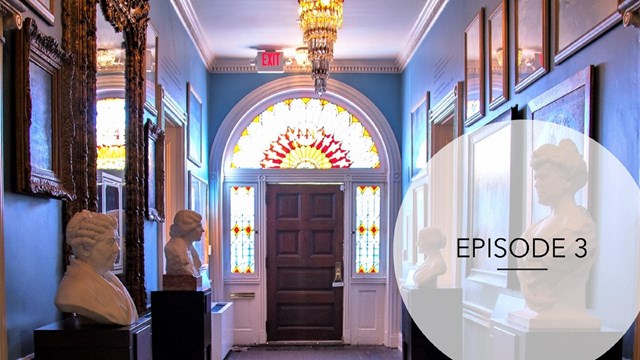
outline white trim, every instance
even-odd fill
[[[271,181],[310,181],[310,174],[284,170],[273,172],[262,170],[229,171],[227,165],[231,158],[233,146],[248,123],[267,106],[290,97],[315,97],[314,86],[310,76],[298,75],[278,79],[261,86],[247,95],[235,105],[225,118],[216,134],[209,156],[210,182],[212,186],[212,203],[210,215],[213,230],[210,235],[214,249],[213,253],[223,254],[222,240],[224,231],[222,220],[224,219],[223,189],[220,185],[223,180],[236,181],[242,179],[264,183]],[[357,90],[346,84],[331,78],[328,85],[329,91],[322,98],[340,105],[353,114],[366,126],[378,148],[382,165],[381,169],[369,170],[359,169],[340,171],[322,172],[322,182],[340,181],[346,184],[356,181],[373,182],[371,175],[387,184],[388,194],[382,206],[388,209],[388,220],[385,237],[387,239],[385,253],[389,255],[395,216],[398,211],[401,198],[401,163],[399,146],[388,121],[372,101]],[[387,279],[384,343],[388,346],[396,347],[400,328],[399,294],[395,285],[395,278],[387,255],[386,273]],[[222,257],[218,256],[212,259],[212,277],[215,294],[223,294],[224,276]],[[266,320],[266,304],[263,300],[262,320]],[[343,320],[343,329],[345,338],[349,337],[345,330],[345,326],[349,318]],[[345,294],[349,293],[349,284],[345,284]],[[260,340],[266,340],[266,336],[261,331]],[[256,258],[256,269],[261,266]],[[348,311],[344,311],[343,316],[348,315]]]
[[[449,1],[450,0],[428,0],[418,18],[411,31],[405,44],[398,55],[396,61],[400,70],[403,72],[431,27],[439,17],[442,10]]]
[[[400,73],[400,68],[398,67],[395,59],[388,59],[386,60],[333,60],[330,67],[330,73]],[[211,70],[213,73],[257,73],[256,67],[250,65],[246,59],[219,59]],[[284,67],[284,73],[303,73],[310,74],[310,66],[288,65]]]
[[[195,47],[198,52],[203,63],[210,72],[213,71],[215,63],[215,55],[208,41],[204,31],[191,4],[191,0],[170,0],[176,13],[180,19],[185,29],[194,43]]]

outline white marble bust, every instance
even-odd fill
[[[204,230],[201,221],[203,216],[191,210],[180,210],[176,214],[170,229],[170,234],[171,238],[164,247],[166,262],[166,275],[185,275],[200,276],[200,272],[201,262],[198,254],[193,245],[193,241],[200,241]]]
[[[417,287],[436,287],[436,281],[438,276],[445,273],[447,268],[446,264],[440,252],[446,242],[445,236],[439,229],[432,227],[427,227],[420,230],[418,234],[418,240],[417,244],[419,252],[425,254],[425,259],[418,267],[413,275],[413,281]]]
[[[99,323],[126,325],[130,324],[138,319],[136,308],[127,290],[114,274],[110,272],[119,251],[117,225],[116,219],[112,216],[83,210],[72,217],[67,226],[66,233],[66,241],[72,247],[73,255],[70,259],[70,263],[59,285],[54,302],[58,309],[63,312],[74,313]]]
[[[551,254],[536,258],[530,255],[518,259],[518,268],[544,268],[549,270],[543,271],[521,271],[517,273],[524,294],[526,308],[510,315],[510,319],[525,319],[525,324],[530,327],[549,328],[567,327],[580,328],[597,328],[601,323],[586,311],[586,286],[591,268],[596,259],[598,248],[596,226],[587,210],[575,202],[575,193],[585,185],[588,177],[587,167],[572,140],[564,139],[558,145],[544,144],[534,151],[530,164],[534,171],[534,183],[539,203],[552,209],[549,215],[529,227],[522,236],[526,239],[541,238],[551,241],[555,238],[564,238],[562,252],[565,258],[554,258]],[[519,248],[517,253],[524,253],[524,249]],[[576,254],[586,256],[577,258]],[[576,241],[582,237],[585,241]]]

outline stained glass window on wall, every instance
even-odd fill
[[[252,186],[235,186],[230,188],[230,269],[232,273],[247,274],[251,274],[255,272],[255,211],[255,188]]]
[[[360,274],[374,274],[380,272],[380,216],[381,186],[360,185],[356,187],[356,237],[355,264],[356,272]]]
[[[269,107],[255,118],[246,128],[235,146],[231,166],[233,168],[306,169],[360,168],[372,169],[381,167],[377,148],[369,132],[358,119],[343,108],[325,100],[313,98],[296,98],[282,101]]]
[[[97,163],[97,168],[103,170],[124,170],[125,166],[125,123],[126,119],[125,110],[125,100],[122,98],[108,98],[97,101],[96,109],[97,113],[96,121],[97,143],[98,148]]]

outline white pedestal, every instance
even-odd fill
[[[230,350],[233,345],[233,333],[234,325],[233,302],[213,302],[211,310],[211,319],[212,323],[211,330],[212,337],[211,346],[211,360],[223,360]]]

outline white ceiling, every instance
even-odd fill
[[[297,23],[298,13],[296,0],[170,0],[191,36],[207,67],[212,71],[220,71],[223,67],[236,66],[248,66],[249,60],[255,57],[257,50],[285,50],[285,55],[292,52],[296,47],[304,45],[302,41],[302,33]],[[354,66],[371,65],[391,67],[397,70],[403,68],[427,29],[447,0],[344,0],[344,26],[338,32],[338,39],[335,45],[334,56],[335,62],[345,66]]]

